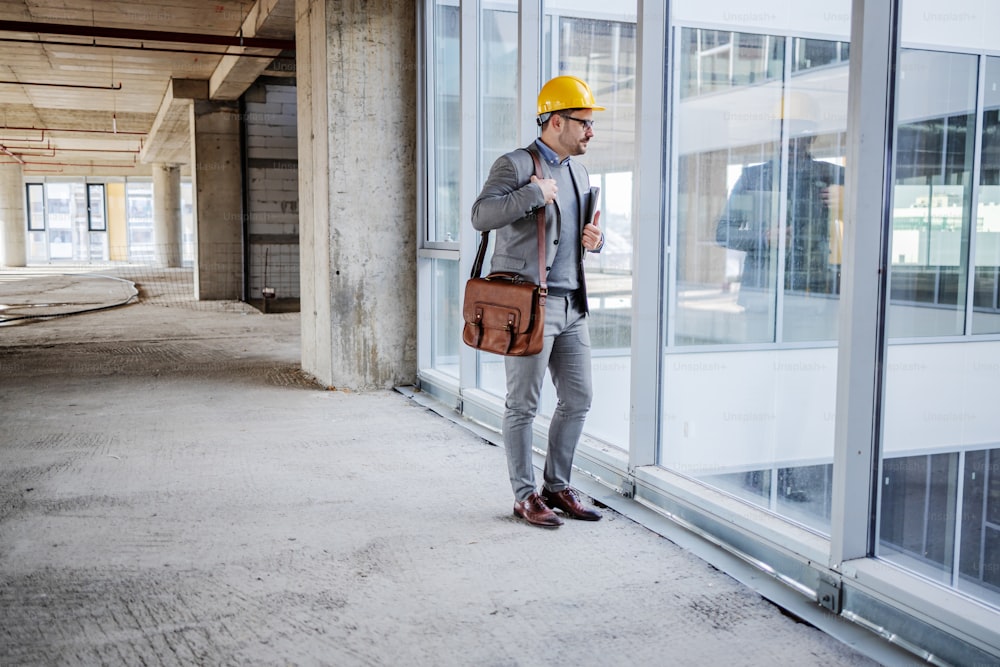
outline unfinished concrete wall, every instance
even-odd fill
[[[297,110],[295,78],[261,77],[244,95],[244,118],[246,142],[247,194],[247,209],[245,213],[248,236],[248,301],[260,300],[264,286],[275,289],[274,296],[279,299],[299,298],[300,294],[299,279],[300,266],[299,257],[298,215],[299,205],[297,139]]]
[[[0,265],[15,267],[26,266],[26,226],[24,185],[21,165],[17,164],[1,164],[0,169]]]
[[[413,382],[416,377],[416,118],[416,6],[414,0],[296,0],[297,67],[299,96],[300,234],[302,270],[302,359],[304,369],[328,385],[358,389],[386,387]]]

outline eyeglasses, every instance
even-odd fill
[[[562,117],[571,120],[581,123],[585,130],[592,130],[594,126],[594,120],[590,119],[582,119],[567,115],[562,115]]]

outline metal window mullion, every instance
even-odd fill
[[[518,23],[518,94],[517,107],[519,114],[519,145],[527,145],[537,137],[538,131],[534,113],[538,92],[541,86],[541,76],[543,24],[543,0],[519,0]]]
[[[840,310],[834,460],[831,519],[831,567],[838,568],[846,560],[871,556],[874,545],[876,493],[874,474],[880,463],[881,413],[884,379],[886,306],[888,299],[888,251],[891,214],[893,133],[895,113],[895,79],[898,32],[898,0],[852,0],[850,69],[849,74],[848,145],[844,265]]]
[[[933,463],[932,455],[925,455],[926,464],[924,479],[923,510],[922,532],[921,539],[921,555],[925,558],[927,558],[929,542],[929,527],[931,512],[932,471]]]
[[[983,488],[981,506],[980,536],[979,545],[979,577],[981,581],[985,581],[985,567],[987,563],[986,556],[986,530],[988,522],[988,503],[989,495],[988,493],[991,476],[991,467],[993,455],[991,450],[986,450],[984,457],[984,464],[982,484]]]
[[[418,192],[418,212],[425,218],[418,221],[418,247],[426,248],[429,243],[438,241],[436,231],[432,234],[431,226],[436,217],[437,198],[429,195],[435,190],[439,177],[434,149],[438,144],[436,133],[438,116],[436,86],[438,77],[436,51],[436,18],[437,0],[425,0],[422,11],[418,18],[417,29],[423,43],[418,49],[417,71],[419,103],[416,110],[417,127],[424,130],[418,135],[417,150],[418,163],[422,171],[422,186]]]
[[[635,140],[636,152],[633,185],[633,219],[642,221],[636,228],[633,243],[633,255],[629,450],[628,467],[630,473],[638,467],[656,464],[660,438],[660,410],[664,346],[664,277],[673,260],[672,246],[665,242],[667,225],[663,212],[672,210],[674,183],[667,183],[664,171],[667,159],[675,160],[673,145],[665,131],[673,125],[673,105],[668,105],[665,91],[673,89],[665,55],[674,54],[668,27],[668,10],[666,3],[637,0],[637,80],[645,83],[636,89]]]
[[[736,33],[732,31],[729,35],[729,81],[726,82],[731,86],[736,86]]]
[[[542,80],[546,80],[559,74],[559,53],[561,41],[561,17],[554,14],[550,14],[548,20],[550,23],[550,33],[551,37],[549,47],[549,69],[543,72]],[[542,29],[543,46],[544,44],[544,32],[545,26],[543,22]],[[545,63],[540,62],[540,67]]]
[[[968,247],[968,257],[965,314],[963,333],[967,336],[972,335],[976,272],[976,255],[978,204],[981,186],[982,151],[986,77],[985,79],[987,59],[985,55],[980,55],[978,61],[977,92],[975,114],[975,125],[973,145],[972,194],[970,201],[970,227]]]
[[[959,573],[963,525],[962,519],[964,508],[964,485],[965,477],[964,473],[966,461],[966,450],[960,450],[958,454],[955,513],[956,518],[954,530],[952,557],[952,568],[950,585],[957,588],[959,581]]]
[[[477,195],[481,176],[479,166],[480,135],[479,126],[480,121],[479,68],[480,57],[479,53],[482,5],[481,0],[463,0],[460,5],[459,53],[460,65],[459,99],[460,111],[460,158],[459,187],[460,211],[470,211]],[[468,223],[459,225],[459,277],[464,285],[464,277],[470,274],[480,235]],[[478,353],[468,346],[460,345],[459,356],[460,390],[478,387],[479,360]],[[458,293],[463,296],[463,289]]]
[[[786,256],[788,241],[788,194],[791,187],[790,166],[790,148],[789,125],[785,116],[785,100],[789,94],[791,83],[792,63],[795,57],[794,51],[795,39],[791,37],[785,37],[781,109],[779,121],[781,125],[779,153],[778,200],[778,244],[776,260],[775,326],[773,340],[777,343],[783,342],[784,304],[786,277]]]
[[[663,190],[669,192],[669,205],[663,209],[667,211],[667,219],[659,226],[666,230],[666,250],[663,254],[665,265],[662,270],[666,278],[666,285],[661,293],[667,297],[663,306],[665,310],[665,321],[663,325],[663,337],[659,345],[662,354],[675,349],[675,329],[678,295],[678,268],[675,260],[675,250],[677,246],[677,225],[667,222],[678,220],[679,180],[676,176],[679,172],[679,156],[673,151],[664,151],[669,165],[664,178],[669,178],[669,187]],[[681,38],[672,39],[670,51],[663,51],[672,55],[671,66],[663,71],[676,83],[665,87],[670,101],[670,109],[679,109],[681,96],[679,70],[684,57]],[[679,114],[673,113],[669,116],[669,136],[679,136]],[[667,34],[679,35],[683,29],[667,25]],[[697,28],[696,33],[700,42],[703,31]],[[666,377],[661,377],[659,383],[666,381]],[[633,338],[636,330],[633,325]]]
[[[433,261],[421,258],[420,251],[428,241],[430,221],[433,217],[433,198],[428,195],[436,181],[436,174],[431,165],[429,146],[435,146],[433,121],[436,117],[434,89],[433,54],[435,46],[433,29],[434,21],[434,0],[425,0],[421,3],[417,18],[417,85],[418,101],[415,112],[416,126],[424,131],[417,133],[417,152],[418,186],[416,195],[417,205],[417,277],[418,281],[417,300],[418,315],[433,312],[434,296]],[[417,315],[417,348],[418,369],[429,368],[433,362],[433,336],[430,318]]]

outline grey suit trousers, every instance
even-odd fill
[[[532,457],[532,430],[546,369],[550,372],[557,396],[557,403],[550,425],[543,481],[545,487],[552,491],[561,491],[569,486],[574,454],[592,401],[591,348],[587,317],[573,303],[571,298],[548,296],[546,306],[543,350],[537,355],[522,357],[505,357],[507,391],[502,431],[512,488],[517,501],[525,500],[536,489]]]

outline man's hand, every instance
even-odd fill
[[[583,230],[582,243],[583,247],[589,251],[595,251],[601,247],[602,243],[603,234],[598,224],[600,213],[597,212],[592,223],[585,224]]]
[[[556,200],[558,188],[555,179],[540,179],[535,175],[531,175],[531,183],[537,184],[541,190],[545,200],[546,205],[553,203]]]
[[[826,187],[821,190],[821,196],[824,202],[827,206],[833,219],[843,220],[843,211],[844,201],[843,192],[844,186],[835,184]]]

